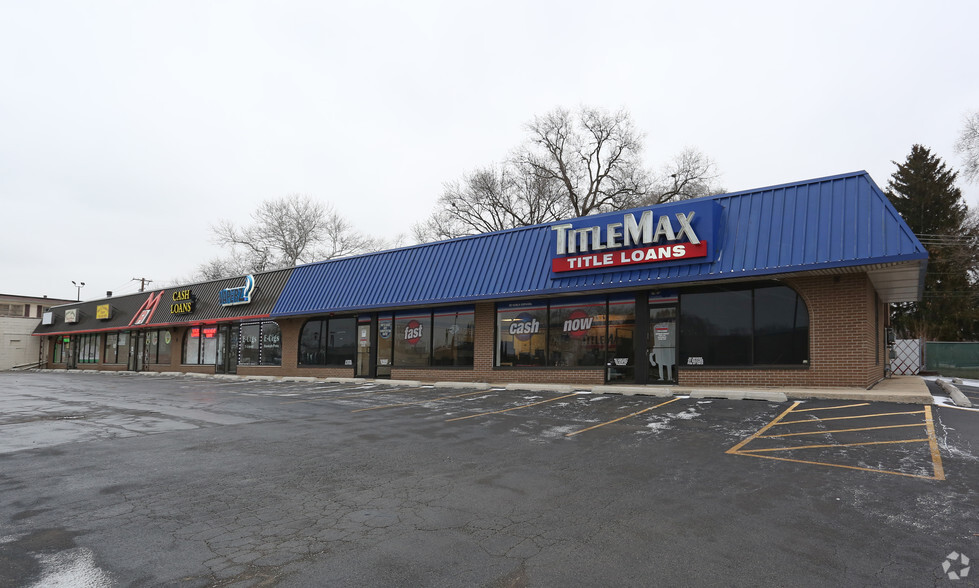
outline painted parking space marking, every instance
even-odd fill
[[[636,416],[668,404],[680,399],[680,397],[676,397],[672,399],[661,403],[612,420],[601,423],[576,431],[568,433],[564,436],[570,437],[589,431],[608,425]]]
[[[944,480],[945,476],[934,428],[931,407],[926,405],[921,411],[900,411],[859,415],[818,417],[802,420],[785,420],[792,415],[820,410],[839,410],[856,408],[869,405],[868,403],[800,409],[801,401],[796,401],[773,420],[753,434],[725,452],[729,454],[872,472],[935,480]],[[779,452],[833,449],[856,447],[909,445],[927,443],[932,475],[924,475],[901,471],[822,461],[815,459],[800,459],[770,455]],[[925,436],[908,436],[911,438],[864,441],[845,443],[807,443],[796,445],[750,448],[751,444],[762,440],[787,442],[790,436],[795,441],[804,441],[804,437],[815,435],[833,435],[870,432],[883,433],[891,429],[920,428],[924,429]],[[780,433],[776,427],[789,425],[818,424],[828,421],[834,421],[918,414],[923,415],[922,422],[826,430]]]
[[[767,435],[762,435],[757,437],[758,439],[781,438],[795,436],[818,435],[836,433],[864,431],[911,427],[920,427],[921,425],[916,422],[911,424],[893,425],[844,429],[828,430],[805,432],[786,433]]]
[[[870,403],[856,403],[858,404],[842,405],[838,406],[824,407],[808,408],[795,410],[796,413],[803,412],[807,412],[829,410],[833,410],[845,408],[851,408],[865,406],[869,406]]]
[[[446,422],[450,422],[464,420],[483,416],[508,412],[539,405],[579,395],[577,392],[553,398],[536,402],[499,410],[484,412],[466,416],[447,419]]]
[[[477,390],[477,391],[460,394],[444,396],[428,399],[390,404],[380,406],[363,408],[352,410],[351,412],[356,413],[368,411],[422,404],[444,400],[448,399],[459,398],[481,394],[485,394],[489,391],[483,390]]]
[[[844,420],[855,419],[878,417],[898,415],[919,414],[924,414],[924,410],[920,411],[897,412],[891,413],[881,413],[866,415],[858,415],[838,417],[833,417],[805,420],[780,422],[778,425],[800,424],[807,424],[819,421]]]

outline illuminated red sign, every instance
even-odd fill
[[[667,244],[607,253],[599,253],[556,258],[552,258],[552,272],[561,272],[649,263],[671,261],[704,257],[708,255],[707,240],[696,243]]]

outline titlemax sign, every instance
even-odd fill
[[[638,264],[701,259],[709,256],[708,239],[712,225],[712,202],[688,203],[685,209],[681,203],[659,214],[653,209],[637,212],[580,219],[576,222],[552,226],[554,241],[552,272],[561,272],[597,269]],[[612,220],[603,224],[581,226],[585,221]]]

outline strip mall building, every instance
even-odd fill
[[[50,368],[216,373],[252,375],[386,378],[430,381],[547,382],[589,385],[609,383],[703,385],[871,386],[886,376],[886,331],[889,303],[920,300],[928,253],[865,171],[784,185],[593,216],[310,264],[251,276],[59,306],[46,313],[35,335],[43,338],[43,361]]]

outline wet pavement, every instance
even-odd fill
[[[699,399],[316,383],[256,382],[184,377],[62,373],[4,373],[0,375],[0,586],[70,585],[101,586],[494,586],[691,585],[708,586],[971,585],[973,575],[956,581],[947,574],[965,568],[951,553],[979,558],[979,412],[948,407],[830,400],[785,403]]]

